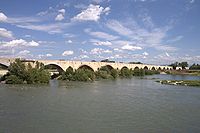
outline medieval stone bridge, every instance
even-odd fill
[[[135,64],[121,63],[115,62],[117,63],[105,62],[94,62],[78,61],[74,61],[56,60],[23,60],[23,62],[28,63],[28,62],[35,66],[36,62],[37,61],[42,63],[46,66],[48,66],[50,65],[60,69],[64,71],[69,67],[71,66],[74,69],[78,69],[84,66],[85,66],[93,70],[93,71],[97,71],[100,68],[104,66],[108,66],[108,67],[120,70],[125,67],[129,69],[134,69],[138,68],[140,69],[157,70],[169,70],[173,68],[170,66],[153,65],[145,64]],[[9,66],[12,61],[13,63],[15,59],[12,59],[0,58],[0,66],[7,67]],[[178,67],[177,69],[179,69]]]

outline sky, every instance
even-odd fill
[[[119,62],[141,62],[149,64],[158,64],[163,65],[170,64],[176,61],[186,61],[190,63],[200,63],[200,0],[72,0],[12,0],[0,0],[0,58],[14,58],[19,57],[29,59],[45,59],[49,60],[56,59],[89,61],[94,60],[99,61],[106,59],[113,60]]]

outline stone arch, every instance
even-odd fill
[[[104,67],[106,67],[110,70],[115,69],[110,65],[104,65],[106,66],[101,66],[101,68],[100,69]]]
[[[147,70],[148,70],[148,67],[146,66],[142,69]]]
[[[161,67],[159,67],[158,70],[161,70]]]
[[[56,64],[52,64],[54,63],[50,64],[45,64],[44,67],[46,69],[54,70],[57,69],[57,70],[60,74],[65,71],[63,69],[60,65]]]
[[[70,69],[74,70],[72,66],[68,66],[70,67],[67,67],[66,71],[68,69]]]
[[[169,70],[168,66],[167,69],[168,70]]]
[[[139,70],[139,67],[137,66],[133,69],[135,70]]]
[[[0,63],[0,69],[2,69],[7,70],[8,68],[8,66],[4,64]]]
[[[155,67],[152,67],[151,70],[154,70],[152,71],[156,70]]]
[[[94,71],[94,69],[88,65],[82,65],[80,66],[79,66],[77,70],[80,69],[87,69],[93,71]]]
[[[128,69],[128,67],[126,66],[124,66],[120,69]]]
[[[163,69],[164,70],[166,70],[165,66]]]

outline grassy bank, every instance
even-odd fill
[[[200,87],[200,80],[158,80],[160,81],[155,81],[160,83],[162,84],[173,85],[190,86],[195,86]]]
[[[178,75],[189,75],[196,76],[200,76],[200,71],[198,70],[180,70],[182,71],[178,70],[173,70],[171,71],[167,71],[167,74]]]

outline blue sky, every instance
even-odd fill
[[[168,64],[177,61],[187,61],[190,63],[200,63],[200,1],[198,0],[83,0],[78,0],[74,1],[66,0],[33,0],[35,1],[19,0],[12,1],[6,0],[1,0],[0,5],[0,57],[19,57],[31,59],[54,59],[77,60],[81,60],[85,61],[106,59],[125,62],[138,61],[150,64]]]

